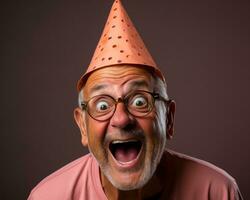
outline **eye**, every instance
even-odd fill
[[[98,101],[96,104],[96,111],[100,112],[108,110],[110,106],[111,105],[107,104],[109,103],[103,100],[102,101]]]
[[[136,108],[143,108],[147,106],[147,99],[145,97],[141,96],[136,96],[138,97],[134,97],[132,101],[131,105]]]

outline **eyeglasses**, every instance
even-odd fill
[[[105,121],[111,118],[113,115],[116,109],[117,104],[120,103],[124,103],[128,112],[132,115],[136,117],[143,117],[147,115],[151,112],[154,107],[155,100],[162,100],[167,103],[170,101],[168,101],[163,98],[157,93],[153,93],[146,91],[140,90],[136,90],[122,98],[121,97],[116,100],[112,96],[106,95],[98,95],[91,98],[87,101],[81,103],[82,109],[82,110],[86,110],[89,115],[94,119],[98,121]]]

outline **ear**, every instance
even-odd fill
[[[86,127],[85,116],[83,112],[80,108],[75,108],[74,113],[74,117],[75,121],[77,124],[80,130],[81,134],[81,139],[82,137],[81,141],[84,146],[87,146],[88,144],[88,140]]]
[[[170,139],[168,140],[172,139],[172,138],[174,134],[174,119],[175,115],[176,105],[175,101],[171,100],[170,101],[168,104],[167,111],[167,139]]]

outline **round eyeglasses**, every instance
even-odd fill
[[[94,119],[98,121],[105,121],[111,118],[113,115],[116,109],[117,104],[120,103],[124,103],[128,112],[132,115],[136,117],[143,117],[147,115],[151,112],[154,107],[154,104],[155,100],[162,100],[168,103],[168,101],[163,98],[157,93],[152,93],[147,91],[141,90],[136,90],[122,98],[115,99],[111,96],[107,95],[98,95],[91,98],[87,101],[81,103],[82,109],[82,110],[86,110],[90,116]]]

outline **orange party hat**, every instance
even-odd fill
[[[80,91],[90,73],[98,69],[109,66],[123,64],[135,64],[139,67],[145,67],[154,70],[157,76],[158,76],[164,81],[165,81],[164,77],[151,56],[137,31],[128,15],[125,10],[120,0],[115,0],[112,7],[107,21],[100,39],[90,64],[87,70],[83,76],[79,79],[77,86],[77,90]]]

